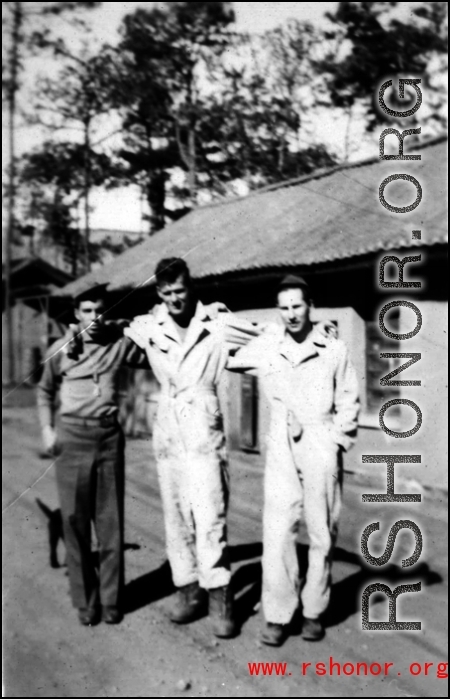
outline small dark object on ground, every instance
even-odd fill
[[[53,568],[57,568],[61,567],[59,563],[57,552],[58,544],[60,540],[64,541],[64,536],[61,511],[59,508],[52,510],[38,498],[36,498],[36,502],[41,510],[47,518],[49,548],[50,566]]]

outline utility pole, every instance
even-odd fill
[[[9,147],[9,176],[8,199],[8,220],[5,243],[5,306],[7,341],[8,375],[8,383],[13,385],[15,378],[14,345],[13,330],[11,283],[11,248],[14,237],[15,217],[16,172],[15,151],[16,96],[18,87],[19,50],[20,32],[23,16],[22,2],[14,2],[12,12],[11,43],[9,65],[10,72],[8,90],[8,108],[9,122],[8,127]]]
[[[89,199],[91,183],[91,160],[90,127],[90,117],[86,116],[84,123],[84,209],[84,261],[85,273],[90,272],[90,204]]]

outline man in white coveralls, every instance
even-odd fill
[[[308,286],[302,278],[290,275],[283,279],[278,291],[277,303],[282,323],[277,330],[267,331],[240,350],[227,364],[230,369],[256,372],[271,405],[271,423],[268,436],[264,491],[265,496],[263,520],[263,587],[262,600],[266,626],[261,640],[268,645],[281,645],[287,636],[288,626],[299,603],[300,580],[296,544],[300,518],[303,511],[310,543],[306,581],[301,593],[303,612],[302,638],[318,642],[324,634],[321,616],[329,604],[333,547],[336,539],[341,500],[342,461],[340,452],[349,449],[356,435],[359,402],[356,376],[343,341],[325,336],[313,327],[310,318],[310,298]]]
[[[157,416],[154,426],[153,440],[164,512],[167,551],[177,592],[175,604],[170,617],[175,623],[186,623],[196,618],[204,607],[207,589],[209,595],[209,613],[213,633],[220,637],[231,637],[235,631],[230,584],[230,568],[226,531],[226,512],[228,496],[228,466],[223,423],[217,393],[217,385],[231,350],[243,345],[259,334],[260,330],[216,304],[205,306],[195,298],[187,265],[181,258],[168,258],[160,261],[156,269],[157,292],[162,302],[146,315],[135,318],[124,333],[146,351],[152,369],[161,386]]]

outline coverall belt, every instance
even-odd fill
[[[89,418],[85,418],[77,416],[69,416],[69,415],[61,417],[62,422],[78,426],[87,427],[105,427],[105,428],[113,426],[117,424],[117,414],[95,418],[91,417]]]

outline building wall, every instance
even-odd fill
[[[21,302],[17,302],[12,310],[13,324],[14,366],[14,381],[34,384],[39,378],[39,372],[38,368],[46,350],[47,334],[47,315],[41,311],[37,311]],[[9,374],[6,323],[5,313],[2,313],[2,383],[7,382]]]
[[[421,360],[405,371],[399,378],[421,380],[421,386],[405,387],[401,389],[402,398],[414,401],[421,410],[423,419],[421,428],[412,436],[406,439],[403,452],[422,454],[422,464],[409,467],[419,482],[444,488],[448,488],[448,449],[447,444],[448,422],[448,387],[447,374],[448,352],[448,305],[443,302],[417,300],[416,304],[422,314],[423,324],[419,333],[414,337],[402,342],[402,351],[422,353]],[[410,309],[402,309],[400,317],[400,331],[404,333],[410,332],[415,324],[415,316]],[[405,429],[412,429],[416,423],[416,415],[409,406],[405,411],[404,419]]]
[[[151,371],[144,369],[133,369],[123,366],[119,375],[119,419],[126,435],[134,437],[141,436],[148,436],[152,435],[153,423],[156,412],[159,387],[157,382]]]
[[[396,489],[400,492],[423,492],[422,486],[448,490],[448,451],[447,444],[448,420],[447,345],[448,303],[441,301],[415,301],[416,305],[421,309],[423,324],[420,332],[413,338],[402,341],[397,351],[401,353],[416,352],[422,355],[421,360],[396,376],[396,380],[421,380],[421,386],[402,386],[399,390],[399,398],[413,401],[420,409],[423,419],[420,429],[412,436],[405,438],[396,438],[385,433],[379,426],[379,412],[360,426],[357,444],[348,455],[347,466],[350,470],[368,472],[372,470],[385,477],[386,467],[381,464],[362,464],[362,454],[421,455],[421,464],[400,464],[395,467]],[[416,414],[412,408],[406,406],[396,415],[391,415],[392,407],[385,413],[384,418],[387,428],[398,432],[413,429],[417,421]],[[399,332],[404,333],[410,332],[415,327],[415,316],[411,310],[400,309]],[[379,404],[380,410],[386,401],[382,399]],[[395,363],[406,363],[407,358]]]

